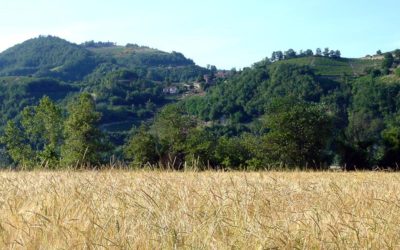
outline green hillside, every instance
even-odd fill
[[[168,78],[171,81],[183,81],[196,78],[204,73],[206,69],[196,66],[192,60],[186,58],[183,54],[176,52],[169,53],[147,47],[130,44],[126,46],[118,46],[108,43],[103,43],[87,42],[81,45],[74,44],[60,38],[51,36],[42,36],[25,41],[10,48],[0,54],[0,76],[19,76],[50,77],[69,82],[81,81],[88,77],[94,78],[99,72],[104,74],[119,68],[123,68],[133,70],[140,70],[142,75],[148,74],[150,79],[162,81]]]
[[[351,58],[330,58],[324,57],[312,56],[310,57],[303,57],[284,60],[279,61],[274,63],[275,65],[286,64],[292,64],[304,66],[308,66],[313,69],[314,69],[316,74],[323,76],[338,77],[343,75],[356,76],[364,75],[366,70],[369,68],[378,68],[381,66],[382,60],[363,59]]]
[[[116,60],[116,63],[128,65],[143,65],[155,67],[166,66],[185,66],[194,65],[193,61],[184,57],[181,53],[175,52],[169,53],[158,50],[136,45],[118,46],[114,46],[100,47],[93,48],[92,46],[87,49],[100,57],[105,59],[112,58]]]
[[[84,116],[86,111],[80,108],[80,102],[91,107],[96,125],[104,134],[99,140],[112,146],[102,157],[113,155],[143,164],[150,158],[153,163],[170,164],[179,169],[185,161],[202,162],[203,166],[246,168],[255,168],[282,163],[291,166],[306,166],[311,162],[316,169],[331,163],[345,163],[354,168],[358,166],[372,167],[377,164],[392,166],[399,160],[400,88],[400,51],[366,59],[343,58],[336,52],[322,56],[307,56],[303,54],[287,53],[274,60],[266,59],[242,70],[222,71],[213,66],[206,69],[198,66],[179,52],[168,53],[159,50],[133,44],[121,46],[108,42],[87,42],[77,45],[56,37],[47,36],[31,39],[0,53],[0,134],[9,134],[0,149],[6,145],[22,146],[28,140],[32,149],[43,149],[43,141],[34,135],[29,124],[34,109],[23,109],[28,106],[37,105],[43,96],[48,96],[60,106],[60,120],[71,118],[66,124],[78,126],[70,112]],[[14,143],[15,126],[5,128],[5,123],[12,120],[27,134],[28,139],[21,137],[18,145]],[[122,145],[129,147],[132,153],[123,154]],[[42,104],[50,108],[49,100],[44,100]],[[45,131],[46,127],[42,124],[39,131]],[[74,133],[72,126],[68,133]]]
[[[76,93],[80,89],[70,84],[67,84],[51,78],[40,78],[17,76],[19,77],[0,77],[0,131],[7,121],[16,117],[23,108],[27,106],[37,104],[38,100],[45,95],[56,101],[60,101],[60,102],[70,95]]]
[[[40,36],[11,47],[0,54],[0,133],[8,119],[18,119],[18,114],[24,107],[37,104],[40,98],[46,95],[59,102],[65,103],[77,93],[85,91],[90,93],[97,97],[97,109],[103,113],[100,126],[112,134],[112,139],[119,144],[123,143],[124,137],[133,124],[137,125],[152,118],[157,110],[167,103],[178,101],[178,96],[163,92],[163,88],[175,86],[182,90],[183,83],[192,82],[208,73],[207,69],[197,66],[194,62],[178,52],[169,53],[148,47],[131,44],[124,46],[119,46],[109,42],[88,42],[78,45],[57,37],[49,36]]]
[[[40,36],[26,41],[0,53],[0,76],[23,76],[52,77],[72,81],[81,79],[95,68],[96,62],[94,55],[89,51],[77,45],[57,37],[49,36]]]

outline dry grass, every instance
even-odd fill
[[[293,248],[319,249],[368,248],[400,248],[400,175],[393,173],[304,173],[300,172],[280,173],[269,172],[257,173],[174,173],[107,171],[103,172],[0,172],[0,248],[45,249],[165,249],[177,248],[216,249],[236,248],[240,249]]]

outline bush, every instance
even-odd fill
[[[400,68],[396,68],[395,71],[395,75],[399,77],[400,77]]]

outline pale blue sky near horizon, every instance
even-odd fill
[[[371,1],[353,0],[249,0],[245,1],[211,0],[196,1],[184,0],[149,0],[145,1],[125,0],[102,1],[96,0],[0,0],[0,52],[27,39],[41,35],[55,35],[75,43],[79,43],[90,40],[101,41],[111,41],[121,45],[128,43],[136,43],[167,51],[178,51],[202,66],[209,64],[225,69],[246,67],[271,55],[272,51],[292,48],[296,50],[322,48],[340,49],[344,57],[361,57],[367,54],[373,54],[379,49],[386,51],[400,48],[399,17],[400,1],[392,0]]]

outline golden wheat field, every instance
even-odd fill
[[[349,173],[313,172],[269,172],[251,173],[233,172],[229,173],[217,172],[133,172],[112,170],[114,171],[60,172],[0,172],[0,249],[179,249],[183,248],[204,249],[297,249],[387,248],[400,248],[400,174],[363,172]]]

